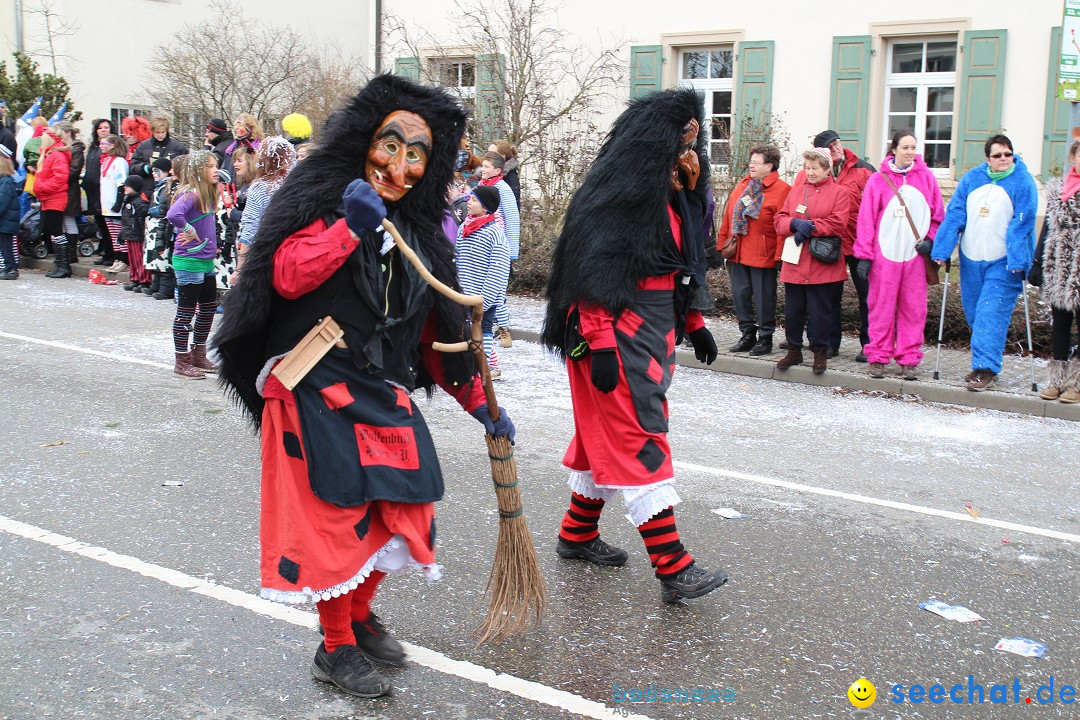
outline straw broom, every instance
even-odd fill
[[[478,645],[490,641],[501,642],[513,635],[525,632],[531,623],[530,616],[539,624],[546,601],[546,587],[540,571],[533,540],[526,523],[513,449],[507,437],[495,437],[485,432],[485,437],[500,517],[496,551],[485,592],[490,595],[487,618],[474,632]],[[453,344],[433,343],[434,349],[443,352],[472,352],[480,369],[483,387],[490,416],[496,423],[499,418],[499,410],[482,341],[483,297],[460,294],[442,283],[429,272],[390,221],[383,219],[382,227],[393,237],[398,249],[428,283],[440,293],[458,303],[472,308],[472,335],[470,340]]]

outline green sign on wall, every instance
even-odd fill
[[[1076,102],[1080,101],[1080,0],[1065,0],[1064,8],[1063,29],[1061,45],[1059,52],[1060,56],[1058,75],[1058,89],[1057,94],[1060,99]]]

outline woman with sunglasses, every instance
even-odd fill
[[[982,392],[991,386],[1000,372],[1008,327],[1027,272],[1032,265],[1035,245],[1034,224],[1038,201],[1037,187],[1021,157],[1015,154],[1010,138],[996,134],[985,143],[986,162],[968,171],[958,183],[935,239],[930,258],[940,264],[948,260],[959,243],[961,298],[967,322],[971,330],[972,372],[965,378],[967,389]]]

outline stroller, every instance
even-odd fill
[[[52,250],[50,239],[42,233],[42,221],[40,203],[35,202],[20,221],[20,229],[18,235],[19,246],[21,254],[39,259],[45,259]],[[78,254],[82,257],[90,257],[94,253],[100,234],[96,224],[92,217],[88,219],[84,216],[79,216],[76,220],[78,231],[78,236],[75,242]]]

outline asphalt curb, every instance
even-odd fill
[[[996,391],[972,392],[963,388],[946,386],[923,380],[906,381],[897,377],[874,379],[867,375],[831,370],[816,376],[809,366],[795,366],[785,370],[776,370],[775,362],[720,355],[712,365],[701,363],[688,351],[678,349],[675,353],[680,366],[751,377],[823,387],[838,387],[861,392],[917,397],[921,401],[985,409],[1057,419],[1080,421],[1080,404],[1068,405],[1043,400],[1035,395],[1030,396]],[[513,339],[536,343],[540,343],[540,332],[510,328]]]
[[[751,377],[823,387],[838,387],[860,392],[915,396],[921,401],[992,410],[1080,422],[1080,404],[1067,405],[1043,400],[1036,395],[1027,396],[1016,393],[990,390],[976,393],[963,388],[942,385],[926,380],[906,381],[896,377],[874,379],[866,375],[828,369],[823,375],[814,375],[809,366],[795,366],[783,371],[775,369],[775,362],[721,354],[711,366],[700,363],[690,352],[680,349],[676,352],[678,364],[682,366]],[[46,270],[53,268],[52,259],[39,259],[21,256],[20,263],[25,269]],[[91,258],[80,258],[80,262],[71,266],[73,277],[87,278],[91,269],[103,269],[93,265]],[[510,328],[514,339],[535,343],[540,343],[540,332]],[[107,273],[108,278],[123,283],[129,280],[128,273]]]
[[[129,272],[105,273],[105,266],[94,266],[94,261],[98,259],[96,255],[89,257],[80,257],[79,262],[71,265],[72,277],[88,278],[90,269],[96,269],[102,272],[109,279],[123,283],[130,282]],[[20,268],[44,271],[49,271],[55,266],[52,257],[41,259],[35,258],[20,254],[19,259]]]

